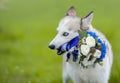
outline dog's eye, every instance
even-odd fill
[[[64,32],[63,35],[64,36],[68,36],[70,34],[68,32]]]

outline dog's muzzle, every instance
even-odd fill
[[[68,51],[72,48],[78,45],[80,37],[79,39],[79,36],[76,36],[76,37],[70,40],[70,41],[63,44],[58,48],[57,49],[57,53],[58,55],[62,55],[64,53]],[[49,48],[51,49],[55,49],[55,45],[50,45]]]

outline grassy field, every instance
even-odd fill
[[[77,11],[78,11],[78,16],[82,17],[89,13],[89,12],[93,10],[95,14],[94,13],[94,18],[92,23],[94,27],[103,32],[111,43],[113,47],[114,55],[114,61],[111,76],[110,83],[120,83],[120,43],[120,22],[119,24],[120,12],[119,10],[120,6],[120,1],[118,0],[108,0],[110,1],[104,0],[55,0],[0,0],[0,83],[61,83],[62,81],[62,74],[61,76],[62,68],[62,56],[57,56],[55,51],[51,51],[48,47],[49,42],[50,42],[55,35],[56,33],[56,28],[60,19],[64,16],[67,10],[70,6],[75,6]]]

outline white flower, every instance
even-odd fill
[[[94,38],[92,36],[88,36],[86,39],[86,44],[90,47],[94,47],[96,43]]]
[[[81,49],[80,47],[81,51],[81,53],[86,56],[87,56],[90,51],[90,47],[87,45],[81,45]]]
[[[101,55],[101,51],[96,49],[96,50],[93,56],[96,58],[99,58]]]

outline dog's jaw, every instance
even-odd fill
[[[61,55],[65,53],[65,51],[60,50],[62,49],[57,49],[57,55]]]

